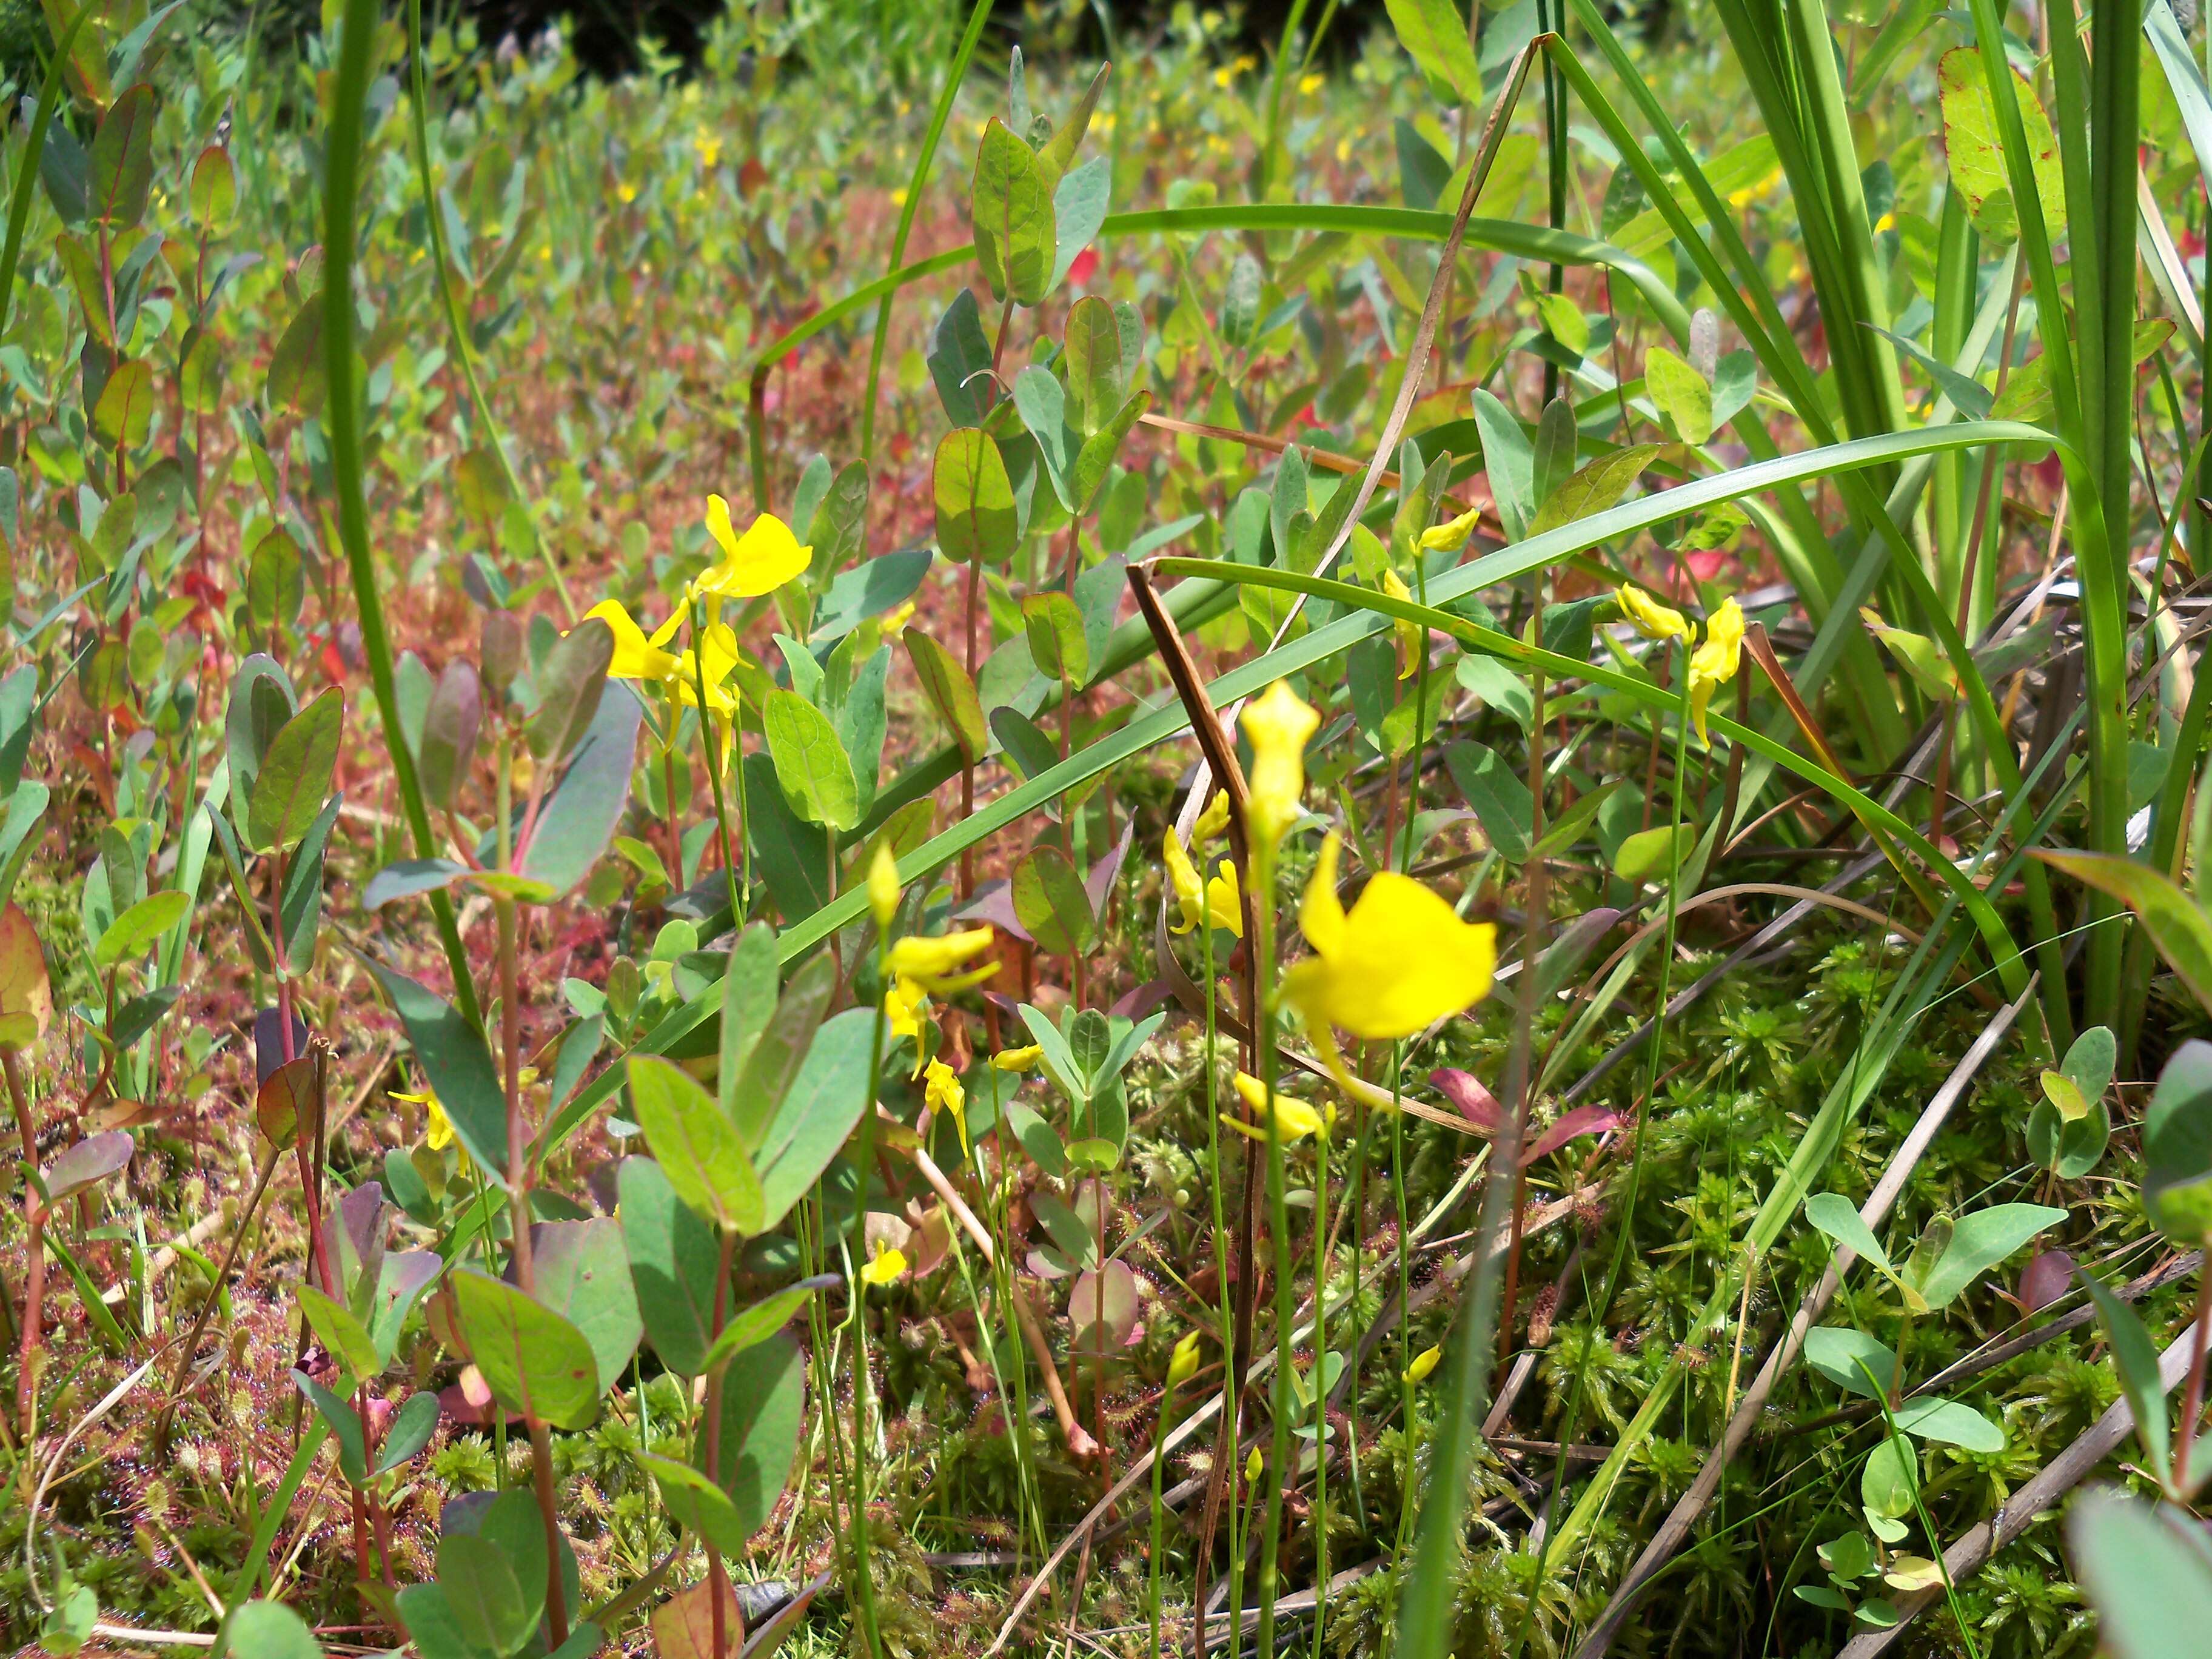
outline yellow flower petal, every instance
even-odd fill
[[[907,1271],[908,1262],[903,1252],[895,1248],[885,1248],[860,1268],[860,1277],[866,1285],[873,1287],[882,1287],[893,1283]]]
[[[1304,1012],[1310,1028],[1332,1024],[1367,1040],[1410,1036],[1438,1019],[1461,1012],[1488,993],[1495,969],[1495,927],[1464,922],[1441,896],[1411,878],[1386,871],[1372,876],[1333,939],[1328,939],[1332,923],[1325,919],[1314,955],[1293,965],[1283,976],[1281,995]]]
[[[1692,636],[1691,626],[1680,611],[1662,604],[1632,584],[1623,583],[1617,590],[1616,598],[1625,616],[1647,640],[1659,641],[1677,638],[1688,641]]]
[[[1247,810],[1247,828],[1254,841],[1270,851],[1303,812],[1304,750],[1321,722],[1318,712],[1297,696],[1285,681],[1277,680],[1263,694],[1246,704],[1239,722],[1255,752]]]
[[[941,1060],[932,1060],[926,1069],[925,1103],[933,1114],[950,1115],[955,1121],[964,1154],[969,1151],[969,1139],[965,1116],[965,1091],[957,1073]]]
[[[1425,651],[1425,630],[1419,624],[1407,620],[1393,618],[1392,627],[1401,649],[1401,665],[1399,675],[1401,680],[1413,677],[1418,671]],[[1389,597],[1401,601],[1412,601],[1415,596],[1395,571],[1385,568],[1382,577],[1382,591]]]
[[[1455,550],[1463,544],[1480,523],[1480,511],[1474,508],[1445,523],[1423,531],[1419,545],[1425,550]]]
[[[892,973],[917,980],[932,993],[943,994],[958,970],[991,945],[994,932],[988,925],[934,938],[910,935],[896,941],[888,955]],[[963,983],[975,983],[974,978],[965,978]]]
[[[1171,824],[1164,832],[1162,846],[1164,863],[1181,915],[1180,923],[1170,923],[1170,931],[1178,935],[1194,931],[1204,914],[1205,900],[1200,877]]]
[[[1435,1370],[1441,1357],[1441,1346],[1432,1346],[1416,1356],[1407,1367],[1402,1374],[1404,1380],[1410,1383],[1418,1384],[1424,1381]]]
[[[1337,896],[1341,836],[1334,830],[1326,836],[1303,897],[1299,915],[1300,927],[1311,950],[1327,955],[1340,948],[1346,927],[1346,914]]]
[[[1220,836],[1227,828],[1231,807],[1226,790],[1217,790],[1212,800],[1200,815],[1193,828],[1193,845],[1200,845]]]
[[[1007,1073],[1024,1073],[1040,1063],[1042,1051],[1040,1045],[1032,1044],[1015,1048],[1002,1050],[994,1056],[992,1063],[994,1069]]]
[[[1276,1093],[1270,1105],[1268,1093],[1261,1080],[1240,1071],[1233,1076],[1233,1088],[1251,1114],[1260,1120],[1260,1127],[1223,1115],[1224,1124],[1255,1139],[1265,1138],[1270,1130],[1287,1145],[1313,1135],[1327,1141],[1334,1122],[1334,1106],[1321,1113],[1305,1103]]]
[[[1692,716],[1701,743],[1708,742],[1705,716],[1713,689],[1734,678],[1738,671],[1745,623],[1737,599],[1731,596],[1708,617],[1705,639],[1691,655],[1687,688]]]
[[[1212,927],[1226,931],[1241,940],[1243,935],[1240,887],[1236,866],[1224,859],[1206,884],[1206,915]]]
[[[696,585],[699,592],[725,598],[750,598],[769,593],[805,571],[811,562],[811,547],[800,544],[788,526],[772,514],[759,514],[741,538],[734,531],[726,501],[718,495],[709,495],[705,520],[710,533],[722,550],[723,558],[702,574]]]
[[[615,636],[615,648],[607,671],[609,678],[666,684],[675,677],[680,665],[678,656],[659,647],[676,625],[673,617],[650,641],[619,601],[611,599],[601,601],[585,614],[605,622]]]

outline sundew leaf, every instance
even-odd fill
[[[1978,231],[1995,245],[2008,245],[2020,236],[2019,212],[2011,194],[1996,112],[1979,48],[1959,46],[1945,52],[1939,63],[1939,94],[1946,151],[1951,173]],[[2027,79],[2008,64],[2031,155],[2029,159],[2048,238],[2055,243],[2063,235],[2066,220],[2065,191],[2057,141],[2051,121]]]

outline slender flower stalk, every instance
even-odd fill
[[[1181,1385],[1196,1374],[1199,1363],[1200,1334],[1194,1330],[1178,1341],[1173,1352],[1157,1416],[1151,1473],[1151,1534],[1148,1567],[1147,1607],[1151,1659],[1159,1659],[1161,1649],[1160,1577],[1164,1521],[1163,1477],[1165,1443],[1175,1396]]]

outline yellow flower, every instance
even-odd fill
[[[1425,1380],[1435,1370],[1441,1358],[1440,1346],[1431,1346],[1415,1357],[1402,1373],[1405,1382],[1417,1385]]]
[[[941,1060],[932,1060],[926,1069],[925,1103],[933,1114],[951,1115],[956,1124],[964,1156],[970,1150],[965,1116],[965,1091],[957,1073]]]
[[[427,1116],[425,1139],[430,1150],[440,1151],[453,1142],[454,1135],[452,1125],[435,1092],[426,1085],[421,1092],[387,1091],[389,1099],[424,1107]]]
[[[1325,841],[1302,903],[1299,922],[1313,954],[1287,969],[1281,982],[1281,999],[1300,1010],[1321,1059],[1349,1091],[1331,1027],[1340,1027],[1365,1040],[1410,1036],[1438,1019],[1460,1012],[1488,993],[1495,969],[1495,927],[1463,921],[1442,896],[1412,878],[1385,871],[1371,876],[1348,915],[1335,895],[1340,841],[1334,833]]]
[[[788,526],[774,514],[761,514],[741,538],[734,532],[726,501],[718,495],[708,495],[705,523],[723,554],[721,560],[704,572],[695,585],[699,592],[721,598],[750,598],[769,593],[805,572],[811,562],[811,547],[801,545]]]
[[[1707,742],[1705,718],[1707,705],[1714,688],[1732,679],[1737,672],[1745,622],[1736,599],[1731,596],[1707,619],[1705,641],[1691,654],[1687,687],[1692,714],[1701,744]]]
[[[909,600],[896,607],[881,618],[878,625],[881,635],[886,637],[901,637],[904,628],[915,615],[917,608],[915,603]]]
[[[1325,76],[1317,71],[1303,75],[1298,83],[1298,90],[1301,94],[1310,94],[1317,90],[1325,83]]]
[[[711,170],[715,167],[719,161],[722,143],[720,137],[702,128],[694,136],[693,143],[703,169]]]
[[[1225,1113],[1220,1117],[1224,1125],[1255,1139],[1267,1139],[1271,1132],[1287,1145],[1313,1135],[1326,1142],[1333,1128],[1335,1113],[1333,1105],[1320,1113],[1306,1103],[1277,1093],[1271,1098],[1261,1080],[1240,1071],[1234,1076],[1234,1089],[1247,1108],[1261,1123],[1257,1127],[1236,1120]]]
[[[1224,861],[1218,874],[1202,886],[1200,875],[1171,825],[1164,834],[1163,847],[1165,864],[1182,916],[1180,926],[1170,924],[1170,931],[1178,934],[1189,933],[1203,921],[1242,938],[1239,893],[1234,866]]]
[[[896,915],[902,893],[894,857],[887,840],[879,842],[871,863],[866,882],[869,904],[879,932],[887,932]]]
[[[1420,538],[1420,546],[1426,550],[1455,550],[1464,544],[1478,526],[1481,510],[1476,507],[1448,521],[1424,531]]]
[[[617,191],[619,200],[626,205],[635,202],[639,192],[638,186],[634,183],[626,180],[618,182]]]
[[[860,1271],[860,1278],[867,1286],[882,1287],[893,1283],[907,1271],[907,1259],[899,1249],[887,1247],[880,1249]]]
[[[958,971],[991,945],[994,932],[988,925],[935,938],[910,935],[894,942],[887,957],[893,975],[915,981],[931,994],[947,995],[988,979],[998,971],[1000,964],[994,962],[965,973]]]
[[[1420,624],[1401,618],[1394,618],[1392,626],[1401,648],[1401,665],[1398,678],[1401,680],[1415,676],[1425,653],[1425,630]],[[1414,595],[1395,570],[1385,568],[1382,578],[1382,590],[1389,597],[1401,601],[1412,601]]]
[[[1171,1392],[1196,1374],[1200,1362],[1200,1334],[1194,1330],[1178,1340],[1172,1352],[1165,1386]]]
[[[994,1069],[1007,1073],[1024,1073],[1038,1064],[1042,1057],[1042,1047],[1033,1044],[1014,1048],[1002,1050],[994,1056],[992,1063]]]
[[[1617,590],[1616,598],[1624,615],[1644,638],[1658,642],[1676,637],[1688,643],[1693,637],[1693,629],[1680,612],[1657,601],[1635,585],[1624,582]]]
[[[927,993],[920,982],[903,975],[895,976],[884,1004],[889,1036],[893,1042],[902,1037],[913,1039],[917,1048],[915,1066],[909,1077],[920,1074],[923,1063],[921,1013],[927,1000]]]
[[[1231,805],[1227,790],[1217,790],[1212,800],[1200,814],[1194,825],[1193,845],[1201,845],[1221,836],[1228,826]]]
[[[664,648],[673,636],[681,621],[680,614],[671,617],[648,637],[618,600],[611,599],[601,601],[585,614],[605,622],[615,636],[615,649],[607,671],[609,678],[667,684],[675,680],[683,662],[678,655]]]
[[[1261,696],[1247,703],[1239,721],[1255,752],[1247,806],[1247,829],[1254,842],[1269,854],[1303,811],[1304,749],[1320,723],[1319,713],[1292,692],[1286,682],[1277,680]]]

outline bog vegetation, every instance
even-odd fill
[[[492,42],[419,6],[330,0],[309,27],[193,0],[46,0],[25,24],[1,159],[0,1078],[13,1139],[0,1188],[0,1642],[51,1653],[921,1655],[2172,1655],[2201,1649],[2212,1602],[2203,1492],[2212,1221],[2212,807],[2200,560],[2212,545],[2205,368],[2212,51],[2193,3],[1684,0],[1652,21],[1585,0],[1292,5],[1265,45],[1216,10],[734,4],[694,63],[592,80],[554,34]]]

